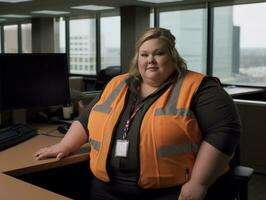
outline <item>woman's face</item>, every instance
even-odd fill
[[[168,77],[173,73],[175,69],[171,58],[168,50],[165,44],[162,40],[158,39],[151,39],[146,41],[140,46],[138,56],[138,67],[139,71],[144,83],[147,83],[153,86],[157,86],[158,87],[167,80]]]

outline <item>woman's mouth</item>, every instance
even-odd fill
[[[145,69],[147,70],[158,70],[158,67],[154,66],[150,66]]]

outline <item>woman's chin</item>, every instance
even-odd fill
[[[152,85],[155,86],[153,85],[159,86],[163,83],[162,78],[161,76],[148,76],[144,78],[143,81],[148,84],[151,85]]]

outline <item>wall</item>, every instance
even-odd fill
[[[266,158],[265,154],[266,150],[266,103],[265,101],[254,101],[234,99],[235,102],[239,111],[240,116],[242,125],[242,130],[240,140],[240,161],[242,165],[247,166],[254,168],[256,172],[264,173],[266,174]]]

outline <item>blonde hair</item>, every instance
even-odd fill
[[[135,50],[135,54],[129,66],[129,75],[134,76],[138,81],[142,80],[141,76],[138,69],[138,59],[139,49],[142,44],[148,40],[153,39],[159,39],[163,41],[168,49],[170,57],[171,57],[177,74],[180,76],[182,70],[187,68],[186,62],[185,61],[179,54],[176,48],[175,47],[175,38],[168,29],[160,28],[149,28],[140,36],[136,44]]]

